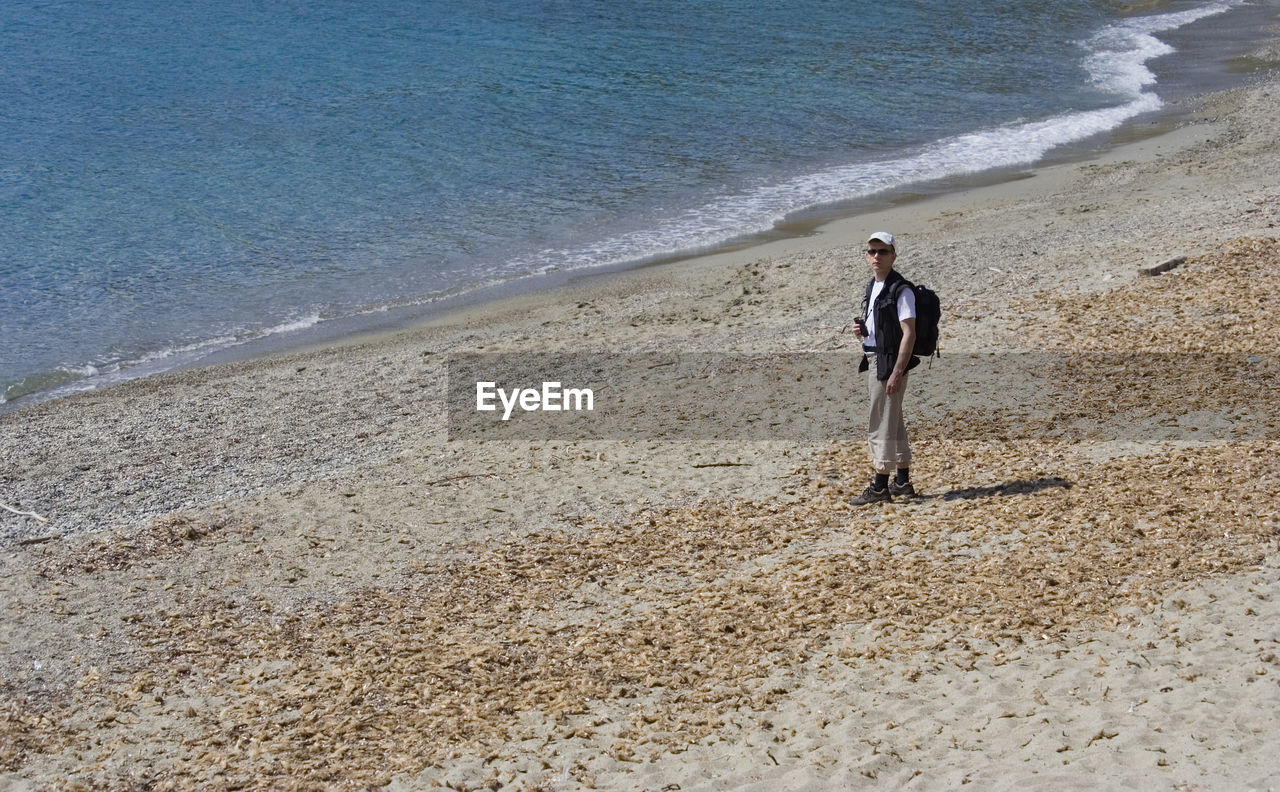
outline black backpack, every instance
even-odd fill
[[[941,311],[940,300],[936,292],[921,284],[914,284],[904,278],[899,283],[898,290],[907,285],[914,291],[916,306],[916,339],[912,356],[922,357],[941,356],[938,347],[940,317]],[[867,287],[863,305],[865,314],[865,306],[869,305],[870,297],[874,284],[873,279]],[[894,294],[895,302],[898,295]]]

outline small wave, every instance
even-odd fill
[[[132,360],[122,361],[117,365],[117,369],[131,369],[137,366],[179,357],[185,363],[189,358],[205,356],[213,352],[237,346],[267,337],[309,329],[324,320],[319,313],[313,313],[306,316],[264,328],[247,328],[228,334],[187,344],[172,346],[146,353]]]
[[[268,337],[306,330],[325,320],[318,312],[263,328],[249,328],[189,343],[176,344],[129,357],[106,359],[92,363],[59,366],[51,370],[29,376],[0,388],[0,406],[14,407],[19,400],[25,403],[63,397],[161,373],[196,363],[214,353]]]
[[[102,369],[98,366],[86,364],[77,366],[61,366],[52,370],[29,376],[0,388],[0,405],[9,405],[18,400],[31,395],[44,392],[53,393],[72,393],[77,383],[102,374]]]
[[[317,313],[299,319],[283,323],[267,329],[261,332],[261,336],[266,336],[299,331],[313,327],[323,321],[322,317]]]
[[[510,263],[514,270],[528,272],[581,269],[670,256],[710,248],[751,234],[767,232],[793,214],[811,208],[880,194],[912,185],[1004,167],[1033,164],[1053,149],[1112,130],[1130,118],[1159,108],[1162,103],[1155,94],[1144,93],[1123,105],[979,131],[943,139],[905,157],[838,167],[763,187],[746,194],[721,197],[653,229],[617,236],[588,247],[571,250],[551,250]]]
[[[1053,149],[1110,131],[1134,117],[1161,108],[1162,100],[1146,89],[1157,81],[1146,65],[1151,59],[1174,51],[1153,34],[1175,29],[1197,20],[1225,12],[1242,4],[1245,0],[1224,0],[1180,12],[1132,18],[1109,25],[1081,45],[1090,53],[1082,62],[1091,82],[1122,97],[1121,103],[1107,108],[1075,112],[1043,120],[1009,124],[943,139],[903,157],[833,168],[716,199],[651,228],[610,237],[592,245],[571,249],[551,249],[507,262],[508,271],[515,275],[618,265],[692,253],[773,229],[788,217],[807,209],[873,196],[914,184],[1037,162]]]
[[[1083,44],[1090,53],[1082,62],[1093,84],[1104,90],[1131,97],[1140,95],[1145,88],[1156,83],[1156,75],[1146,66],[1149,61],[1175,51],[1172,47],[1157,38],[1154,34],[1179,28],[1198,20],[1226,12],[1242,4],[1245,0],[1228,0],[1178,12],[1131,18],[1108,25]]]

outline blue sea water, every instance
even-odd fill
[[[938,179],[1037,161],[1061,146],[1106,132],[1162,104],[1151,61],[1173,51],[1160,37],[1247,5],[1247,0],[1188,0],[1137,7],[1113,0],[928,0],[899,4],[854,0],[742,0],[601,2],[590,0],[325,0],[258,2],[8,0],[0,6],[0,403],[18,403],[145,375],[260,339],[543,272],[613,266],[699,250],[771,229],[795,214]]]

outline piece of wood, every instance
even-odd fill
[[[61,534],[54,533],[48,535],[19,540],[17,544],[20,546],[29,546],[44,543],[61,539]]]
[[[496,478],[498,474],[488,473],[482,473],[478,474],[463,474],[444,477],[425,482],[422,486],[432,486],[438,484],[480,477],[489,477]]]
[[[48,523],[47,519],[33,512],[20,510],[8,505],[9,504],[0,503],[0,508],[2,508],[17,515],[31,517],[43,523]]]
[[[1173,269],[1181,265],[1186,262],[1186,256],[1178,256],[1166,260],[1156,264],[1145,265],[1139,268],[1139,275],[1152,276],[1157,275]]]

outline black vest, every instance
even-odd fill
[[[897,299],[902,288],[907,285],[906,279],[895,270],[891,269],[877,298],[874,306],[876,343],[876,379],[883,381],[888,379],[896,363],[898,352],[903,335],[897,311]],[[864,322],[869,312],[870,296],[875,284],[874,277],[868,283],[862,304],[862,313]],[[920,361],[913,355],[907,369],[914,368]]]

